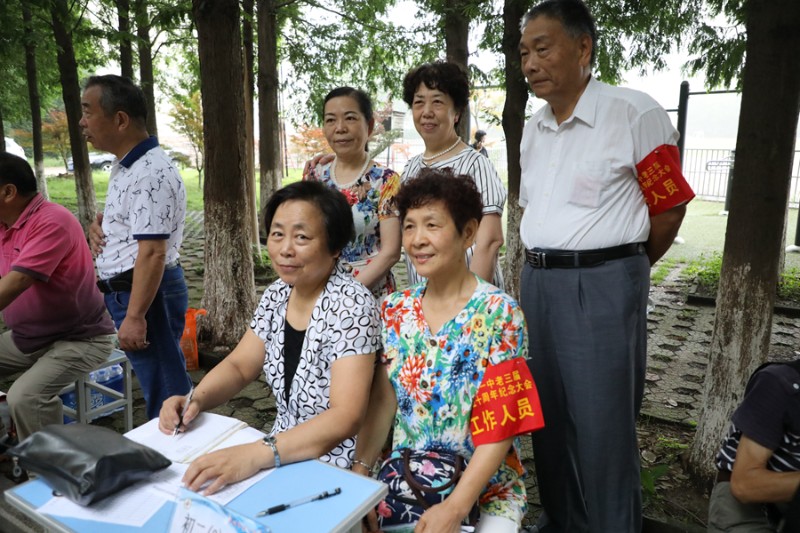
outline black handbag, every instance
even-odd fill
[[[75,423],[67,425],[53,424],[43,428],[8,450],[7,454],[17,459],[19,466],[42,477],[51,487],[74,502],[85,506],[100,500],[170,465],[171,461],[155,450],[130,440],[110,429],[92,425]]]

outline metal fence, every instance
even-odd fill
[[[734,151],[725,149],[685,149],[682,167],[684,174],[692,188],[699,198],[711,200],[724,201],[732,169],[734,157]],[[800,151],[796,151],[793,159],[789,201],[789,206],[797,208],[800,201]]]

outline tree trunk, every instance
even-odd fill
[[[136,30],[138,45],[138,50],[140,73],[140,85],[146,97],[147,113],[147,129],[150,135],[158,136],[157,126],[156,107],[154,88],[154,74],[153,67],[152,46],[149,33],[151,24],[147,8],[147,4],[146,0],[137,0],[136,5]]]
[[[51,13],[53,25],[55,42],[58,50],[57,57],[63,98],[67,120],[71,151],[73,160],[79,220],[86,231],[93,220],[97,211],[92,178],[91,168],[89,164],[87,147],[79,125],[81,117],[81,94],[77,67],[71,35],[67,29],[70,20],[67,2],[57,0],[51,3]]]
[[[32,23],[32,15],[30,7],[27,3],[21,1],[25,36],[24,43],[26,62],[26,71],[31,117],[32,135],[34,158],[34,167],[38,190],[45,198],[49,198],[47,187],[47,183],[44,172],[42,132],[42,121],[36,58],[36,45],[37,39],[34,33]]]
[[[447,61],[459,65],[465,72],[469,74],[468,63],[469,49],[468,42],[470,21],[465,12],[465,6],[463,0],[449,0],[445,2],[443,17],[443,21]],[[470,111],[468,107],[463,112],[455,129],[464,142],[470,142]]]
[[[255,179],[254,102],[254,84],[253,80],[254,66],[253,28],[254,0],[244,0],[242,4],[243,11],[242,26],[243,43],[245,104],[246,146],[247,151],[246,162],[247,168],[246,172],[247,198],[250,208],[248,212],[248,219],[251,225],[251,231],[252,243],[260,257],[260,244],[258,232],[258,202],[256,192]]]
[[[713,459],[733,411],[741,399],[746,380],[758,365],[767,360],[778,274],[777,264],[788,198],[794,142],[800,105],[800,71],[797,67],[797,55],[800,50],[800,4],[795,0],[750,0],[747,10],[747,29],[746,60],[743,73],[742,98],[729,214],[710,357],[699,424],[690,454],[690,465],[699,478],[707,481],[714,473]]]
[[[505,267],[504,271],[505,291],[519,299],[519,285],[520,275],[524,260],[524,248],[521,242],[519,229],[523,211],[519,206],[519,200],[521,173],[520,164],[520,148],[525,117],[525,108],[528,98],[528,87],[521,70],[519,54],[519,43],[521,36],[519,23],[527,8],[527,2],[516,0],[505,0],[503,13],[504,27],[502,46],[505,62],[506,96],[502,117],[502,123],[506,141],[508,176],[508,187],[506,245]]]
[[[201,333],[215,345],[235,345],[248,325],[256,302],[253,269],[250,225],[242,223],[242,214],[248,212],[246,189],[246,135],[241,33],[238,0],[193,0],[193,10],[198,36],[206,161],[206,174],[204,186],[205,242],[205,265],[203,307],[208,310],[207,319],[203,321]]]
[[[5,134],[3,120],[2,103],[0,103],[0,151],[6,151]]]
[[[116,0],[116,4],[118,15],[118,21],[119,37],[120,41],[119,46],[120,64],[121,76],[131,79],[133,79],[133,58],[130,22],[130,4],[129,0]]]
[[[282,155],[280,137],[279,90],[278,61],[278,44],[277,9],[275,0],[258,0],[258,72],[260,148],[259,152],[260,172],[260,202],[259,221],[263,220],[264,209],[271,195],[282,185],[283,177]],[[266,229],[262,227],[262,232],[266,234]]]

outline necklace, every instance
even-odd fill
[[[451,151],[461,142],[461,138],[457,138],[454,144],[445,150],[431,156],[425,157],[423,154],[422,160],[425,162],[429,162],[441,156],[446,154]]]
[[[336,178],[335,170],[337,163],[339,157],[335,156],[330,168],[330,177],[338,186],[342,188],[346,188],[352,185],[358,181],[364,174],[367,170],[371,161],[369,154],[365,154],[366,156],[366,160],[364,164],[354,179],[350,182],[345,184],[340,184]]]

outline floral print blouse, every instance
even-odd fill
[[[461,312],[433,334],[423,317],[422,303],[426,282],[413,285],[409,289],[389,295],[382,307],[384,353],[382,357],[397,398],[398,408],[394,423],[392,457],[399,457],[402,448],[422,450],[442,449],[458,453],[470,460],[475,450],[470,430],[470,419],[473,402],[487,367],[517,357],[527,358],[528,346],[524,316],[517,302],[499,289],[476,277],[478,284],[471,298]],[[526,493],[518,442],[516,438],[506,459],[480,496],[481,513],[509,518],[519,524],[526,511]]]
[[[332,188],[341,191],[347,198],[352,210],[355,227],[355,239],[349,243],[342,252],[342,259],[353,267],[353,276],[358,275],[359,267],[363,267],[379,252],[381,244],[380,221],[387,218],[399,216],[394,203],[394,197],[398,191],[401,183],[399,174],[377,163],[373,164],[363,176],[346,186],[341,186],[331,176],[330,170],[333,163],[319,165],[310,172],[307,179],[317,180]],[[381,299],[396,289],[393,274],[389,271],[385,279],[374,287],[372,292],[376,298]]]

